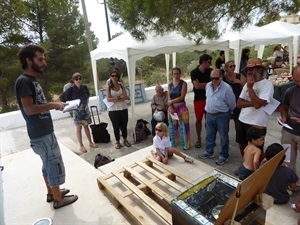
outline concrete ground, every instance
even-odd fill
[[[134,153],[151,145],[152,136],[147,139],[139,143],[135,143],[129,148],[123,146],[121,149],[115,149],[114,146],[115,141],[111,124],[107,112],[101,112],[100,114],[101,122],[108,122],[108,130],[111,136],[111,142],[104,144],[99,144],[98,149],[88,149],[88,153],[81,154],[79,150],[79,146],[76,138],[75,127],[71,118],[62,119],[54,121],[55,133],[60,143],[77,154],[93,166],[95,155],[99,153],[114,158],[120,158],[130,153]],[[233,121],[230,122],[230,131],[229,135],[230,139],[230,157],[226,164],[222,166],[217,166],[213,159],[199,159],[197,155],[204,151],[205,143],[205,129],[203,129],[202,136],[202,146],[200,149],[196,149],[193,145],[196,140],[195,121],[195,116],[193,110],[193,93],[187,93],[186,101],[190,112],[190,123],[192,148],[184,153],[193,156],[197,160],[223,171],[234,176],[234,173],[242,161],[239,151],[238,146],[235,142],[235,133]],[[26,127],[21,127],[19,128],[13,129],[0,132],[0,149],[1,157],[8,156],[12,154],[27,150],[30,148],[27,134]],[[128,138],[132,143],[132,135],[136,120],[142,118],[146,120],[150,123],[151,116],[150,102],[140,104],[136,105],[135,119],[133,121],[130,107],[129,110]],[[275,142],[280,143],[281,132],[281,128],[278,124],[276,118],[280,116],[276,111],[270,118],[265,146]],[[218,154],[220,147],[220,143],[218,138],[215,149],[215,153]],[[292,196],[290,203],[295,202],[295,196],[299,193],[295,192]],[[290,204],[287,204],[280,207],[285,207],[285,210],[289,211]],[[88,144],[84,134],[83,135],[83,140],[87,148]],[[179,150],[182,150],[181,146],[177,146]],[[135,153],[130,155],[134,157]],[[147,126],[151,129],[150,124]]]

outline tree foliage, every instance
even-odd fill
[[[51,94],[60,94],[63,84],[69,80],[74,72],[79,72],[83,74],[84,82],[93,82],[90,64],[90,58],[86,39],[84,35],[85,31],[83,18],[79,12],[79,4],[78,0],[0,0],[0,95],[1,93],[0,103],[3,109],[9,107],[9,100],[14,94],[14,84],[16,77],[21,73],[21,67],[16,56],[20,47],[30,43],[34,43],[42,45],[46,50],[46,58],[48,66],[48,73],[39,78],[43,86],[46,96],[51,101]],[[97,44],[97,40],[92,32],[92,37],[94,48]]]
[[[204,37],[211,39],[220,36],[228,25],[232,25],[232,29],[238,30],[249,24],[255,23],[264,17],[275,18],[282,12],[298,12],[300,2],[297,0],[211,0],[154,0],[107,0],[108,7],[112,15],[112,20],[121,25],[124,29],[128,31],[137,39],[144,40],[147,33],[151,32],[157,34],[162,34],[176,30],[188,37],[198,42]]]

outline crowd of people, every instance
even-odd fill
[[[235,73],[235,61],[229,60],[220,68],[211,68],[212,58],[209,54],[202,54],[199,59],[199,65],[190,73],[194,96],[194,111],[196,118],[195,126],[197,139],[194,146],[200,149],[205,144],[204,151],[198,155],[200,159],[206,159],[213,158],[217,132],[220,136],[220,151],[215,163],[223,166],[230,157],[229,144],[229,128],[230,118],[235,122],[236,138],[241,154],[241,165],[239,169],[239,179],[244,180],[267,161],[284,149],[282,145],[290,145],[291,153],[290,162],[286,163],[282,159],[271,178],[265,192],[272,196],[276,204],[286,204],[290,199],[287,189],[296,190],[298,179],[296,168],[297,153],[300,147],[300,105],[297,100],[300,95],[300,66],[294,67],[292,74],[295,85],[287,90],[281,106],[281,122],[293,128],[282,127],[281,144],[277,143],[272,144],[264,150],[264,141],[267,131],[269,115],[263,108],[272,101],[274,89],[272,83],[266,79],[267,69],[260,58],[249,58],[239,73]],[[83,145],[81,132],[83,126],[90,147],[95,148],[99,147],[92,141],[88,125],[92,122],[88,106],[90,94],[86,85],[82,84],[83,76],[77,72],[72,75],[70,85],[61,96],[62,102],[47,102],[42,89],[36,78],[46,70],[45,51],[42,47],[35,45],[28,45],[20,49],[18,55],[23,71],[14,84],[19,106],[26,123],[32,149],[43,160],[42,173],[47,191],[47,202],[53,202],[54,210],[73,203],[79,198],[75,195],[67,195],[71,190],[59,188],[65,181],[65,174],[64,165],[59,146],[55,137],[50,110],[64,110],[67,100],[80,99],[81,103],[77,109],[73,111],[73,117],[80,149],[83,153],[88,151]],[[195,159],[177,149],[180,143],[184,151],[191,149],[191,137],[189,115],[189,110],[186,103],[187,83],[181,77],[181,69],[175,66],[172,70],[172,80],[168,85],[168,91],[164,90],[160,84],[156,86],[156,93],[151,101],[153,146],[152,156],[166,165],[170,157],[174,154],[180,157],[186,162],[193,163]],[[113,69],[110,74],[106,89],[106,97],[108,101],[113,103],[108,112],[114,131],[116,149],[121,149],[120,136],[123,136],[123,144],[127,147],[132,146],[127,139],[128,110],[127,105],[128,97],[118,69]],[[202,121],[205,117],[205,143],[201,141]],[[300,207],[297,202],[294,207],[295,212],[300,211]]]

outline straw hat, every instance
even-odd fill
[[[257,58],[252,58],[247,61],[247,66],[242,70],[245,71],[249,68],[259,67],[264,69],[268,69],[267,68],[264,64],[262,60],[263,59]]]

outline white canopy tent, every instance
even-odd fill
[[[159,54],[170,54],[175,52],[179,52],[199,50],[199,51],[210,50],[212,51],[220,49],[227,51],[228,55],[229,46],[228,41],[222,39],[211,41],[213,40],[204,40],[198,45],[193,41],[189,40],[176,32],[173,32],[169,34],[164,36],[156,36],[148,35],[146,41],[140,42],[132,38],[130,34],[128,33],[123,34],[94,50],[90,53],[92,62],[92,66],[95,89],[96,94],[98,97],[98,81],[96,61],[101,58],[108,58],[112,57],[114,58],[123,59],[126,63],[129,80],[130,92],[130,96],[135,96],[135,73],[136,61],[144,57],[149,56],[155,56]],[[133,118],[135,111],[134,109],[135,101],[134,97],[131,97],[132,113]],[[167,63],[167,72],[169,69],[169,63]],[[166,61],[170,59],[167,56]]]
[[[297,59],[299,47],[300,25],[299,27],[299,24],[297,25],[285,22],[280,21],[276,21],[271,23],[270,23],[262,27],[263,28],[273,31],[279,32],[288,35],[293,36],[293,43],[292,48],[290,45],[289,48],[289,55],[290,63],[292,66],[296,66],[297,64]]]
[[[294,38],[290,35],[285,34],[274,31],[269,30],[264,28],[255,26],[251,26],[240,31],[232,32],[227,33],[222,36],[223,39],[229,40],[229,47],[234,50],[234,60],[236,64],[236,71],[239,71],[241,55],[242,49],[246,47],[253,46],[262,46],[272,44],[284,43],[288,43],[291,44],[293,39]],[[260,48],[259,52],[258,53],[258,57],[262,57],[263,48]]]

